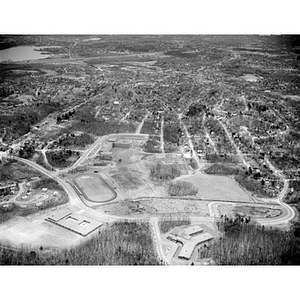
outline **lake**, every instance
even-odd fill
[[[57,46],[44,46],[40,47],[34,46],[16,46],[18,47],[7,48],[9,49],[0,50],[0,62],[8,61],[9,60],[13,62],[32,60],[44,59],[49,57],[51,56],[50,52],[49,54],[42,53],[42,51],[35,51],[37,50],[45,48],[52,48]]]

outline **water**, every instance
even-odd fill
[[[45,48],[52,48],[49,46],[38,47],[36,46],[16,46],[18,47],[14,47],[3,50],[0,50],[0,62],[9,61],[16,62],[20,61],[33,60],[43,59],[47,58],[51,56],[51,54],[44,54],[43,55],[41,51],[35,51],[37,50]]]

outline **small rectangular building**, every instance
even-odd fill
[[[114,159],[112,157],[112,152],[100,152],[99,157],[101,160],[110,160]]]
[[[127,149],[131,147],[131,143],[123,141],[119,141],[117,142],[113,142],[113,147],[123,148],[127,148]]]

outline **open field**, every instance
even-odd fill
[[[103,181],[103,179],[98,176],[94,174],[84,174],[76,177],[74,181],[76,185],[80,190],[83,194],[86,199],[93,202],[104,202],[109,201],[115,198],[116,195],[114,191],[109,187],[107,183]]]
[[[44,215],[39,216],[25,217],[16,217],[0,225],[0,239],[2,243],[8,244],[17,247],[24,245],[38,248],[41,246],[44,248],[66,248],[74,246],[84,239],[77,234],[55,225],[45,221],[44,219]]]
[[[197,196],[203,199],[208,200],[223,200],[227,201],[248,202],[253,202],[249,195],[242,189],[240,187],[234,180],[228,177],[222,176],[207,175],[202,173],[198,173],[193,175],[187,176],[183,179],[186,181],[191,182],[194,186],[198,188]]]

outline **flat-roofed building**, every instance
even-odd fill
[[[66,217],[72,214],[72,211],[67,208],[62,208],[64,209],[60,209],[60,210],[53,213],[47,218],[52,221],[57,222]]]
[[[48,221],[59,226],[78,234],[82,236],[86,236],[98,228],[103,225],[103,223],[92,218],[84,213],[73,212],[69,209],[64,209],[62,210],[57,212],[46,218],[46,221]]]
[[[172,241],[177,243],[181,243],[183,245],[178,254],[179,259],[180,258],[189,260],[192,256],[194,250],[197,245],[202,244],[208,243],[209,241],[213,240],[214,237],[210,234],[206,232],[204,232],[201,226],[197,225],[193,225],[188,227],[180,228],[176,228],[171,231],[167,238],[168,239]]]
[[[211,234],[207,233],[201,233],[194,237],[190,240],[183,244],[183,246],[180,251],[178,255],[179,258],[181,258],[189,260],[191,257],[195,248],[197,245],[206,243],[210,241],[214,238]]]
[[[100,152],[99,157],[101,160],[111,160],[113,159],[112,154],[112,152]]]
[[[123,141],[119,141],[117,142],[113,142],[113,147],[124,148],[129,148],[131,147],[131,143],[129,142]]]
[[[186,229],[185,232],[187,235],[192,236],[198,234],[199,234],[204,231],[203,230],[199,225],[193,225],[195,226],[191,226]]]

